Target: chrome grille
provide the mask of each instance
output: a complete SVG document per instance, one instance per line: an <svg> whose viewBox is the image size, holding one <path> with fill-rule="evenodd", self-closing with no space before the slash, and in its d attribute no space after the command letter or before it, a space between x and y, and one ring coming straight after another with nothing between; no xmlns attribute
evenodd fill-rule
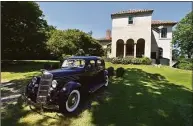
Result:
<svg viewBox="0 0 193 126"><path fill-rule="evenodd" d="M53 76L51 73L45 72L41 77L38 90L37 97L37 101L36 99L37 103L45 104L47 100L48 93L52 82Z"/></svg>

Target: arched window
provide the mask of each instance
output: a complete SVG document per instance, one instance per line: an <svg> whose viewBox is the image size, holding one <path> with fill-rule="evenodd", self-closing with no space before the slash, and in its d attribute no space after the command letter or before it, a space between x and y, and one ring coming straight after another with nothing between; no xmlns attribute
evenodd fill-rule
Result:
<svg viewBox="0 0 193 126"><path fill-rule="evenodd" d="M136 50L136 57L142 57L144 55L145 51L145 40L141 38L142 39L138 39L137 41Z"/></svg>
<svg viewBox="0 0 193 126"><path fill-rule="evenodd" d="M134 40L132 39L128 39L126 43L126 56L134 56Z"/></svg>
<svg viewBox="0 0 193 126"><path fill-rule="evenodd" d="M121 39L119 39L116 44L116 57L123 57L124 53L124 41Z"/></svg>

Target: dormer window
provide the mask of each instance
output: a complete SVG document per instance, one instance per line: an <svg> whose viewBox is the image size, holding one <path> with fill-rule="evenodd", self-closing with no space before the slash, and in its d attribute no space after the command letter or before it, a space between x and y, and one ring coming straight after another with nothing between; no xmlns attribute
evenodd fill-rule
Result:
<svg viewBox="0 0 193 126"><path fill-rule="evenodd" d="M128 19L128 24L133 24L133 16L129 16Z"/></svg>
<svg viewBox="0 0 193 126"><path fill-rule="evenodd" d="M161 31L161 38L167 38L167 28L162 28Z"/></svg>

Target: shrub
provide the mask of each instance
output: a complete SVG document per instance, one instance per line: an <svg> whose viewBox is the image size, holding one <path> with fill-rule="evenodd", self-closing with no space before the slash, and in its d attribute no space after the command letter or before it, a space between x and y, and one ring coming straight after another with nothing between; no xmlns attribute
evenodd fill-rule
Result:
<svg viewBox="0 0 193 126"><path fill-rule="evenodd" d="M112 59L112 61L113 64L121 64L122 63L122 59L120 58L116 58L118 57Z"/></svg>
<svg viewBox="0 0 193 126"><path fill-rule="evenodd" d="M179 59L179 62L176 66L177 68L187 70L192 70L193 68L193 59L189 59L181 58L183 59Z"/></svg>
<svg viewBox="0 0 193 126"><path fill-rule="evenodd" d="M151 59L147 57L144 57L140 60L142 60L142 64L149 65L152 63Z"/></svg>
<svg viewBox="0 0 193 126"><path fill-rule="evenodd" d="M180 69L188 70L192 70L193 69L193 65L189 63L179 63L177 67Z"/></svg>
<svg viewBox="0 0 193 126"><path fill-rule="evenodd" d="M131 64L132 63L132 59L135 58L131 56L128 56L124 58L126 59L128 64Z"/></svg>
<svg viewBox="0 0 193 126"><path fill-rule="evenodd" d="M142 64L142 62L141 58L133 58L131 61L132 64Z"/></svg>
<svg viewBox="0 0 193 126"><path fill-rule="evenodd" d="M120 67L121 68L117 68L116 73L116 77L123 77L123 76L125 72L124 68Z"/></svg>
<svg viewBox="0 0 193 126"><path fill-rule="evenodd" d="M109 78L111 76L114 76L114 68L113 67L108 67L110 68L107 68Z"/></svg>
<svg viewBox="0 0 193 126"><path fill-rule="evenodd" d="M49 63L45 63L44 65L44 69L48 70L51 69L51 65Z"/></svg>
<svg viewBox="0 0 193 126"><path fill-rule="evenodd" d="M122 59L121 63L124 64L129 64L127 59Z"/></svg>
<svg viewBox="0 0 193 126"><path fill-rule="evenodd" d="M151 59L147 57L139 58L135 58L130 56L130 57L121 58L115 57L117 58L113 58L111 62L114 64L139 64L150 65L152 63Z"/></svg>

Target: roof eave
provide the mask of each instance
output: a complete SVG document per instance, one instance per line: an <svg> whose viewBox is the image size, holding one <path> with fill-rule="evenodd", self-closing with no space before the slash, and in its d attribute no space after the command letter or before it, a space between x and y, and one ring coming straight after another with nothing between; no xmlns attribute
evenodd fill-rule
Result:
<svg viewBox="0 0 193 126"><path fill-rule="evenodd" d="M142 12L128 13L123 13L117 14L119 13L115 14L117 13L113 14L111 14L111 18L117 17L125 15L129 15L142 14L149 14L147 13L152 14L154 10L151 10L146 12Z"/></svg>
<svg viewBox="0 0 193 126"><path fill-rule="evenodd" d="M150 24L153 26L161 26L159 25L168 26L174 26L178 23L162 23L158 24Z"/></svg>

